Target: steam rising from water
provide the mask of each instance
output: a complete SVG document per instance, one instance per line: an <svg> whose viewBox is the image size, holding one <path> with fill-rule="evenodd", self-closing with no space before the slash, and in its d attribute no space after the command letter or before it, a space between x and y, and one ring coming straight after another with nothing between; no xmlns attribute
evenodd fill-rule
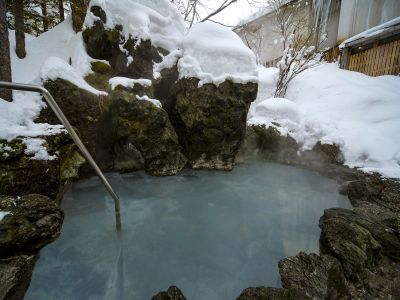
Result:
<svg viewBox="0 0 400 300"><path fill-rule="evenodd" d="M324 209L332 207L349 207L348 201L337 193L337 187L334 182L308 171L275 164L259 163L239 166L232 172L186 171L177 176L160 178L150 177L140 172L127 175L111 174L109 178L121 197L123 229L121 240L115 235L113 203L96 178L75 184L64 198L63 206L66 216L61 238L42 251L26 299L150 299L155 294L171 285L179 286L189 300L214 300L235 299L244 288L251 286L280 286L277 264L279 260L300 251L317 252L319 235L318 221Z"/></svg>

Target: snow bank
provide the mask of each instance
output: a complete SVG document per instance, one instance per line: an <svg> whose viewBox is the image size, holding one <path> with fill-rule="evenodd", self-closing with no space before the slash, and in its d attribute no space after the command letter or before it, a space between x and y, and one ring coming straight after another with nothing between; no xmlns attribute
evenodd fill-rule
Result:
<svg viewBox="0 0 400 300"><path fill-rule="evenodd" d="M256 112L256 106L261 102L265 100L274 96L275 89L278 78L279 72L279 68L267 68L259 64L258 69L258 92L256 100L251 103L249 110L248 116L248 120L254 116Z"/></svg>
<svg viewBox="0 0 400 300"><path fill-rule="evenodd" d="M250 81L257 82L257 69L256 58L253 52L245 46L238 35L224 26L209 22L197 24L190 29L183 40L183 56L178 63L178 69L181 77L195 77L200 79L200 85L207 83L213 83L217 85L228 79L241 83L250 82Z"/></svg>
<svg viewBox="0 0 400 300"><path fill-rule="evenodd" d="M273 125L272 120L280 123L281 127L276 127L284 134L288 133L303 145L303 149L310 149L319 141L338 144L341 148L345 157L346 164L352 167L358 167L367 172L378 172L388 177L400 178L400 140L399 136L400 122L400 78L393 76L372 77L356 72L342 70L333 64L321 64L320 66L307 70L294 79L289 86L286 96L292 103L278 99L268 99L259 103L255 109L256 114L250 116L249 123ZM272 104L273 100L278 103Z"/></svg>
<svg viewBox="0 0 400 300"><path fill-rule="evenodd" d="M114 90L117 86L121 86L129 88L133 88L135 84L137 84L148 87L152 85L152 84L151 80L145 79L134 79L123 77L114 77L109 80L109 84L111 85L112 90Z"/></svg>
<svg viewBox="0 0 400 300"><path fill-rule="evenodd" d="M0 139L11 140L19 136L29 137L46 136L61 133L63 127L60 125L51 125L43 123L34 123L34 119L38 116L41 110L45 105L39 94L27 92L15 92L13 102L7 102L0 99Z"/></svg>
<svg viewBox="0 0 400 300"><path fill-rule="evenodd" d="M185 32L185 26L181 16L174 5L167 0L91 0L84 25L86 27L91 27L98 18L89 11L92 6L99 6L106 12L107 18L106 27L113 28L117 25L123 25L123 33L126 39L131 36L140 40L151 40L156 47L161 47L170 51L179 48L183 36Z"/></svg>
<svg viewBox="0 0 400 300"><path fill-rule="evenodd" d="M36 38L31 36L26 42L26 48L27 56L23 59L18 58L15 53L15 40L13 36L16 33L10 32L10 51L12 63L12 73L13 81L23 83L29 83L33 81L38 77L40 69L43 64L48 57L55 56L68 61L74 48L75 43L71 43L71 39L75 38L75 34L72 28L72 23L71 18L67 18L66 20L47 32L42 34Z"/></svg>
<svg viewBox="0 0 400 300"><path fill-rule="evenodd" d="M281 134L286 135L290 132L297 129L299 123L303 116L303 112L300 106L293 102L287 99L283 98L268 98L263 101L259 102L255 107L252 117L248 120L248 124L253 125L261 125L263 124L276 127L277 122L281 126L280 130Z"/></svg>
<svg viewBox="0 0 400 300"><path fill-rule="evenodd" d="M37 37L26 35L26 58L20 60L15 53L15 31L9 31L10 45L10 51L13 82L41 84L41 80L59 77L70 81L79 86L96 94L103 94L88 85L82 77L90 72L90 64L93 60L87 55L81 33L75 34L72 28L71 18L67 18L66 20L47 32ZM46 105L38 93L13 91L13 102L7 102L0 99L0 139L11 140L18 137L24 137L23 142L27 147L26 153L34 159L56 159L49 155L43 145L45 141L37 137L58 134L64 131L63 126L43 123L34 123L40 112ZM72 66L68 65L65 61L71 61Z"/></svg>
<svg viewBox="0 0 400 300"><path fill-rule="evenodd" d="M148 101L152 103L154 105L159 108L162 108L162 105L160 101L155 99L152 99L145 95L144 96L140 96L136 95L137 100L144 101Z"/></svg>
<svg viewBox="0 0 400 300"><path fill-rule="evenodd" d="M58 78L66 80L72 83L80 88L97 95L107 95L106 92L99 91L94 88L87 83L77 72L73 67L68 64L63 60L57 57L49 57L44 63L40 71L40 77L43 82L47 80L55 80Z"/></svg>

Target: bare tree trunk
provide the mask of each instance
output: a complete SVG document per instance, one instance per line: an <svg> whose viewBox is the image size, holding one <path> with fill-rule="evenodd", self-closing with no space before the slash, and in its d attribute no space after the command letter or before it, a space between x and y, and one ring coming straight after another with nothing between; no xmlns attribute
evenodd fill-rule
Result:
<svg viewBox="0 0 400 300"><path fill-rule="evenodd" d="M72 17L73 25L75 32L78 32L82 30L83 24L86 14L87 9L89 4L89 0L71 0Z"/></svg>
<svg viewBox="0 0 400 300"><path fill-rule="evenodd" d="M58 0L58 7L59 11L60 19L61 22L65 20L64 7L64 5L63 0Z"/></svg>
<svg viewBox="0 0 400 300"><path fill-rule="evenodd" d="M14 11L15 17L15 26L16 48L16 52L17 56L21 59L26 57L25 43L24 22L24 7L23 0L15 0L14 8L15 12Z"/></svg>
<svg viewBox="0 0 400 300"><path fill-rule="evenodd" d="M42 13L43 25L43 30L44 32L48 31L49 23L48 21L47 6L46 0L42 0L40 4L41 6Z"/></svg>
<svg viewBox="0 0 400 300"><path fill-rule="evenodd" d="M10 49L8 35L8 29L6 19L6 9L5 0L0 0L0 81L6 81L11 82L12 79L11 72ZM4 90L0 89L0 98L8 101L12 101L12 94L11 90Z"/></svg>

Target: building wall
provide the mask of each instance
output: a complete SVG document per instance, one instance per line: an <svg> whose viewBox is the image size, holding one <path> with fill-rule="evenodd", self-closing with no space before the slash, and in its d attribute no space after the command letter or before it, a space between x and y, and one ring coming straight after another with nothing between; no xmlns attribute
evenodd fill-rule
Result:
<svg viewBox="0 0 400 300"><path fill-rule="evenodd" d="M339 42L343 41L351 37L372 27L379 25L399 16L400 16L400 0L342 0L340 12L340 19L338 31L337 40Z"/></svg>
<svg viewBox="0 0 400 300"><path fill-rule="evenodd" d="M245 44L255 52L258 58L259 63L264 64L268 62L276 60L282 56L283 50L283 40L278 28L274 13L271 12L252 21L235 30L236 33L241 37ZM298 17L308 19L310 15L310 4L302 6L298 13ZM304 3L311 3L308 1L304 1ZM305 27L299 29L304 31ZM298 1L294 1L295 4Z"/></svg>

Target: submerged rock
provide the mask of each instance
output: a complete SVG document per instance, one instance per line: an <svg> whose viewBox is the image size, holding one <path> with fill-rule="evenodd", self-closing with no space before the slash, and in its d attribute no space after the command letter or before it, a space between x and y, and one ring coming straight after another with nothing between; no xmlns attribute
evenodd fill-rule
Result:
<svg viewBox="0 0 400 300"><path fill-rule="evenodd" d="M154 296L153 296L151 300L186 300L185 296L184 296L179 288L175 286L170 286L166 292L165 291L161 292Z"/></svg>
<svg viewBox="0 0 400 300"><path fill-rule="evenodd" d="M278 288L254 287L245 289L237 299L238 300L301 300L310 300L313 298L308 297L305 293L292 289Z"/></svg>
<svg viewBox="0 0 400 300"><path fill-rule="evenodd" d="M240 84L229 81L224 82L218 86L211 84L205 84L200 87L198 86L199 80L195 78L184 78L177 81L172 92L174 103L171 110L171 116L172 122L177 132L185 154L189 161L192 167L196 169L201 168L227 170L231 170L237 153L245 135L246 121L247 112L250 104L255 98L257 93L257 83L252 83Z"/></svg>
<svg viewBox="0 0 400 300"><path fill-rule="evenodd" d="M63 213L59 207L54 201L47 197L39 195L27 195L20 198L16 198L3 196L0 197L0 210L8 213L0 222L0 258L4 258L10 256L22 253L35 253L49 243L55 240L60 234L61 227L63 220Z"/></svg>

